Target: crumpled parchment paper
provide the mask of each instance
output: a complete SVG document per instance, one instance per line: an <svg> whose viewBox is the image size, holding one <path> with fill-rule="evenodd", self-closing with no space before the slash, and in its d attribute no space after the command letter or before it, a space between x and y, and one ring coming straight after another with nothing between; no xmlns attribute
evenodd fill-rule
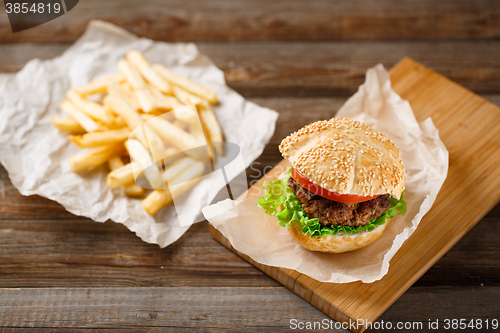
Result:
<svg viewBox="0 0 500 333"><path fill-rule="evenodd" d="M305 249L293 240L286 229L277 225L277 218L265 214L262 208L256 206L257 196L249 196L243 201L226 200L204 208L203 213L210 223L226 237L235 249L262 264L293 269L322 282L346 283L360 280L365 283L370 283L380 279L388 272L390 260L415 230L422 218L430 209L447 175L448 167L448 151L440 139L436 128L430 118L420 123L416 121L410 105L392 90L388 71L380 64L367 71L365 82L337 113L335 117L344 117L358 120L387 135L401 150L406 173L406 190L407 212L405 216L397 216L391 220L382 237L366 247L356 251L339 254L332 254L313 252Z"/></svg>
<svg viewBox="0 0 500 333"><path fill-rule="evenodd" d="M214 109L227 141L239 145L246 168L260 155L274 132L277 116L276 112L247 101L240 95L226 86L223 72L216 67L209 58L199 52L194 44L157 42L138 37L111 24L100 21L93 21L79 40L60 56L49 60L32 59L18 74L0 74L0 161L5 167L14 186L24 195L40 195L61 203L70 213L88 217L100 223L109 219L123 224L145 241L165 247L177 240L189 227L179 225L174 207L165 208L153 217L148 215L141 206L141 200L128 198L120 189L112 190L105 186L106 166L88 172L74 173L70 170L67 158L84 151L69 142L64 133L60 133L51 123L50 116L63 114L58 106L68 88L81 85L93 79L117 72L117 63L129 49L139 49L151 63L160 63L214 90L218 95L220 103ZM188 197L191 211L201 213L201 208L211 203L221 188L212 184L209 177L199 182ZM197 214L191 214L193 222Z"/></svg>

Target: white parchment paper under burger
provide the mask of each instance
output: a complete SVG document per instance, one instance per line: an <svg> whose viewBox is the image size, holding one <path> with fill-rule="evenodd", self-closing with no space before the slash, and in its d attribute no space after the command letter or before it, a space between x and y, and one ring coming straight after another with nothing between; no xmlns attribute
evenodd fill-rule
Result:
<svg viewBox="0 0 500 333"><path fill-rule="evenodd" d="M118 60L123 59L126 52L133 49L140 50L151 63L159 63L171 68L176 72L200 83L216 92L220 102L214 109L226 140L239 146L246 168L260 155L274 132L277 113L247 101L225 85L224 73L215 66L209 58L199 52L194 44L157 42L138 37L111 24L100 21L93 21L79 40L61 55L53 59L45 60L33 59L17 74L0 74L0 161L8 172L13 185L24 195L39 195L57 201L73 214L89 217L99 223L109 219L123 224L145 241L165 247L178 239L190 227L184 223L180 227L174 207L166 207L154 216L148 215L141 206L141 200L129 198L119 190L110 190L105 184L106 166L90 172L74 173L69 169L68 158L82 152L73 144L51 124L50 116L62 115L59 104L68 88L77 87L93 79L116 73ZM222 187L213 185L209 177L197 183L186 199L189 203L191 224L204 206L209 205Z"/></svg>
<svg viewBox="0 0 500 333"><path fill-rule="evenodd" d="M403 216L397 216L391 220L380 238L369 245L356 251L334 254L309 251L294 241L286 229L278 225L276 217L265 214L262 208L256 206L257 197L251 195L244 201L225 200L203 209L204 215L230 242L235 249L262 264L293 269L322 282L345 283L356 281L370 283L380 279L388 272L390 260L415 230L424 215L430 210L447 175L448 167L448 151L440 139L438 131L430 118L418 123L408 102L402 99L392 90L389 73L380 64L367 71L365 82L337 113L335 118L349 118L360 121L388 136L401 151L405 170L405 199L407 203L407 213Z"/></svg>

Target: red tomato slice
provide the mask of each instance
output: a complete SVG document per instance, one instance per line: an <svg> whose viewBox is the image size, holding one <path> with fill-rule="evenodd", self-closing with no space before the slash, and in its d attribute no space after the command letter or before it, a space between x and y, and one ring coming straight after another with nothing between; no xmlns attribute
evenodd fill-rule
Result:
<svg viewBox="0 0 500 333"><path fill-rule="evenodd" d="M325 198L335 201L343 203L357 203L367 201L378 197L378 195L372 196L361 196L350 194L341 194L327 190L313 183L294 168L292 166L291 174L294 179L302 186L314 193Z"/></svg>

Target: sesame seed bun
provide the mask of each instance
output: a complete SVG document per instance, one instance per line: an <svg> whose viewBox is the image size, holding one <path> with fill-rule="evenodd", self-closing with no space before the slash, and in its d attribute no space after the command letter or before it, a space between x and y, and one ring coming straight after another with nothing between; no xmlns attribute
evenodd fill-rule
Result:
<svg viewBox="0 0 500 333"><path fill-rule="evenodd" d="M389 222L388 220L385 224L376 226L374 230L370 232L366 231L362 231L357 234L348 234L341 232L336 235L330 235L323 237L310 238L309 234L305 235L301 232L300 227L298 229L292 222L288 228L288 230L294 240L307 249L313 251L317 251L329 253L341 253L358 249L366 246L380 237L387 226Z"/></svg>
<svg viewBox="0 0 500 333"><path fill-rule="evenodd" d="M278 147L284 158L288 158L294 168L311 181L327 190L343 194L352 194L360 196L368 196L379 195L388 193L399 200L404 189L405 173L400 151L388 137L364 124L350 119L343 118L333 119L326 121L319 121L308 125L284 139Z"/></svg>

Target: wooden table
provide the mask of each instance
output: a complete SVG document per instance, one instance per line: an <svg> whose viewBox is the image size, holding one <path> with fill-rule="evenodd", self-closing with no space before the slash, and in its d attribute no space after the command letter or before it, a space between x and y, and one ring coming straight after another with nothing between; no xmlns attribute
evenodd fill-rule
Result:
<svg viewBox="0 0 500 333"><path fill-rule="evenodd" d="M280 115L275 134L263 154L247 172L249 181L255 180L281 160L277 145L284 136L310 122L331 117L364 80L365 69L381 62L388 69L405 56L409 56L499 105L500 97L500 1L475 2L460 0L433 1L429 0L336 2L291 0L283 1L147 1L109 1L83 0L68 14L39 27L13 34L5 14L0 15L0 72L16 72L33 57L48 59L61 53L82 34L90 18L107 20L144 37L169 41L193 41L225 72L227 83L249 100L278 111ZM194 225L179 241L164 249L143 242L123 226L109 221L103 224L72 215L58 204L38 196L24 197L13 187L5 170L0 166L0 324L4 331L49 329L55 332L105 330L114 331L194 331L289 331L292 317L300 321L322 321L327 316L210 238L207 221ZM393 305L378 321L396 322L456 319L500 319L500 204L487 216Z"/></svg>

